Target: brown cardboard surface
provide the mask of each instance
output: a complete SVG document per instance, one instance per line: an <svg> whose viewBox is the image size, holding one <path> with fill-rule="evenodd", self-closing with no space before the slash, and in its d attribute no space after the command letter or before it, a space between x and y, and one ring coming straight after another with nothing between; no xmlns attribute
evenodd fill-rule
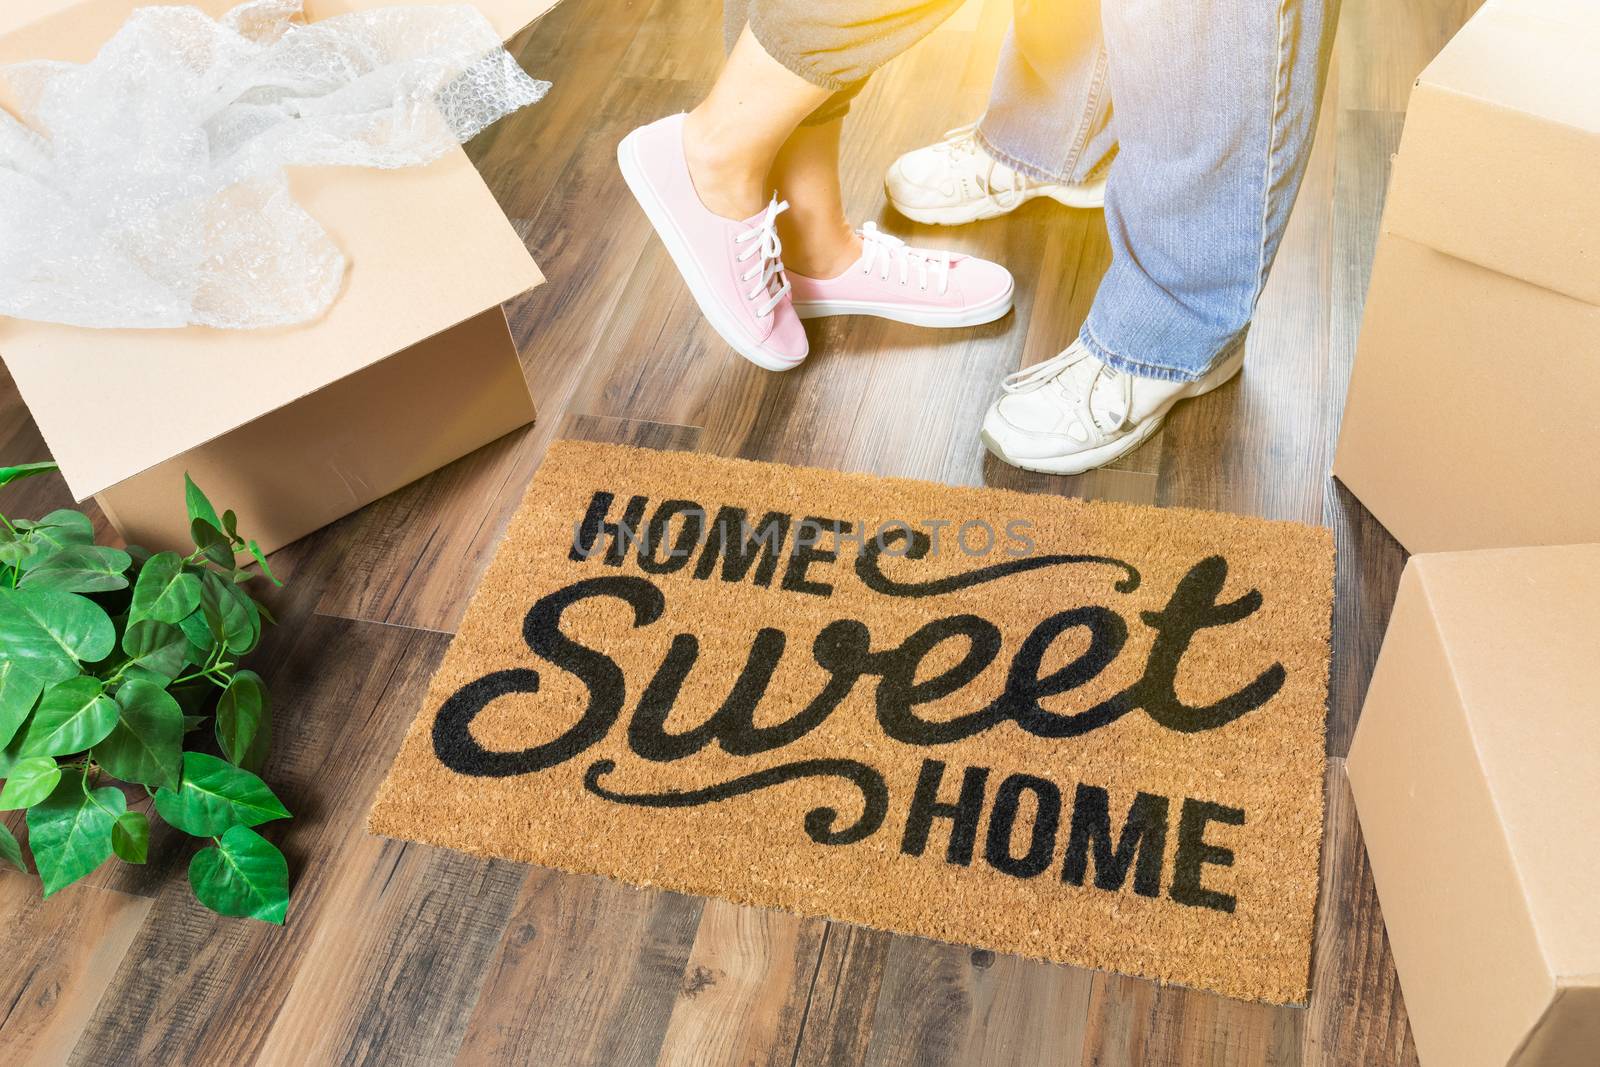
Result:
<svg viewBox="0 0 1600 1067"><path fill-rule="evenodd" d="M557 0L464 0L479 9L506 41L554 7ZM442 0L306 0L306 10L310 18L324 18L343 11L355 11L387 6L420 6L440 3Z"/></svg>
<svg viewBox="0 0 1600 1067"><path fill-rule="evenodd" d="M1600 184L1600 9L1588 0L1489 0L1428 67L1413 90L1390 187L1333 471L1409 551L1421 552L1600 541L1600 481L1589 458L1600 453Z"/></svg>
<svg viewBox="0 0 1600 1067"><path fill-rule="evenodd" d="M0 37L16 32L26 27L49 20L64 11L82 2L82 0L34 0L28 3L11 3L0 9Z"/></svg>
<svg viewBox="0 0 1600 1067"><path fill-rule="evenodd" d="M124 21L128 11L138 6L148 6L153 0L15 0L0 7L0 38L17 35L11 45L0 39L0 63L40 55L39 46L61 44L69 34L63 25L45 26L65 12L78 27L77 46L67 42L77 53L54 57L81 62ZM482 12L504 39L508 39L547 12L558 0L452 0L471 3ZM306 16L313 20L347 12L402 5L420 6L441 0L303 0ZM182 0L184 6L198 7L214 17L241 4L245 0Z"/></svg>
<svg viewBox="0 0 1600 1067"><path fill-rule="evenodd" d="M1591 976L1580 984L1564 985L1558 989L1552 1003L1512 1062L1515 1067L1592 1067L1600 1049L1600 976Z"/></svg>
<svg viewBox="0 0 1600 1067"><path fill-rule="evenodd" d="M1419 1055L1424 1065L1593 1064L1600 949L1593 888L1600 876L1600 722L1593 695L1594 640L1600 629L1600 544L1415 556L1408 565L1347 764L1374 876Z"/></svg>
<svg viewBox="0 0 1600 1067"><path fill-rule="evenodd" d="M332 234L348 260L344 289L324 319L303 326L271 330L93 330L0 318L0 351L75 496L88 497L442 331L539 284L543 279L518 236L462 151L455 151L428 167L388 171L357 168L307 168L291 172L293 194ZM136 5L130 0L86 0L0 40L0 63L25 58L86 60ZM548 0L494 0L504 23L514 12L530 19L550 6ZM214 14L234 6L230 0L206 0L201 6ZM171 382L184 381L185 403L172 404ZM311 4L312 15L333 13L343 4Z"/></svg>
<svg viewBox="0 0 1600 1067"><path fill-rule="evenodd" d="M1230 515L1093 502L603 445L553 444L494 558L374 806L373 831L471 851L1213 989L1277 1003L1305 1000L1321 832L1332 547L1328 530ZM887 523L947 522L939 547L911 560L889 553L864 570L859 547L822 535L819 556L796 567L795 532L805 515L848 521L869 539ZM729 517L728 544L754 536L773 513L793 518L781 550L737 573L705 544L723 506L747 509L747 529ZM637 494L647 550L572 556L577 523L620 520ZM934 817L919 840L912 814L924 789L941 804L971 790L965 838L953 817ZM1109 813L1105 855L1122 839L1125 860L1089 859L1084 835L1074 877L1071 839L1091 832L1097 802ZM686 519L650 533L656 507L675 501L704 508L699 540L683 540ZM1121 837L1137 802L1162 831L1133 876L1134 838ZM1199 835L1221 851L1189 869L1198 838L1180 828L1199 812L1230 812ZM1177 620L1212 620L1181 648L1156 635ZM976 522L1024 531L1032 545L957 532ZM1203 602L1232 605L1217 617L1178 590L1200 591ZM1033 697L1020 695L1034 677L1056 680ZM1184 870L1199 874L1207 894L1190 894Z"/></svg>
<svg viewBox="0 0 1600 1067"><path fill-rule="evenodd" d="M534 419L534 406L502 311L495 306L469 320L187 452L159 464L135 478L102 491L96 499L128 542L155 548L183 547L190 538L182 501L186 472L214 499L238 514L240 524L268 553Z"/></svg>
<svg viewBox="0 0 1600 1067"><path fill-rule="evenodd" d="M1557 975L1600 974L1600 907L1596 907L1600 875L1600 706L1595 687L1596 652L1600 650L1600 544L1481 554L1444 554L1421 558L1417 564L1436 621L1447 642L1455 683L1483 773L1495 803L1547 963Z"/></svg>
<svg viewBox="0 0 1600 1067"><path fill-rule="evenodd" d="M464 153L457 150L428 167L387 171L352 168L310 168L290 171L292 193L338 242L349 264L342 293L322 320L295 328L259 331L181 330L91 330L0 318L0 351L74 494L96 497L125 538L152 548L176 547L187 540L181 521L181 477L187 469L219 500L226 500L269 551L533 419L533 408L499 304L543 281L538 269ZM122 24L136 0L51 0L46 4L0 11L0 64L38 57L84 62ZM508 37L548 9L554 0L483 0L480 7ZM378 5L378 0L309 0L310 18ZM198 0L213 16L235 6L235 0ZM183 382L182 403L175 403L173 382Z"/></svg>
<svg viewBox="0 0 1600 1067"><path fill-rule="evenodd" d="M1600 308L1482 268L1399 237L1386 234L1378 248L1333 471L1404 546L1414 552L1582 542L1600 538L1600 478L1592 460L1600 451Z"/></svg>
<svg viewBox="0 0 1600 1067"><path fill-rule="evenodd" d="M0 318L0 351L75 496L86 497L191 449L519 294L543 280L525 248L465 155L457 151L425 168L391 171L322 167L295 172L292 183L297 199L334 234L349 260L345 288L325 318L302 327L227 332L199 327L177 330L95 330ZM183 382L182 402L174 404L173 382Z"/></svg>
<svg viewBox="0 0 1600 1067"><path fill-rule="evenodd" d="M1485 267L1594 304L1600 304L1600 180L1600 38L1600 5L1588 0L1489 0L1419 77L1408 104L1405 128L1394 168L1384 226L1385 230Z"/></svg>

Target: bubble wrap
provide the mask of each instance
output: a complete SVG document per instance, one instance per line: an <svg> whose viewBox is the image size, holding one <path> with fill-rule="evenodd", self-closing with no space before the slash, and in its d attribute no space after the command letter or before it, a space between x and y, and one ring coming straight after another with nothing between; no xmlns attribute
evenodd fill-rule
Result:
<svg viewBox="0 0 1600 1067"><path fill-rule="evenodd" d="M427 164L509 112L539 100L550 85L524 75L483 16L470 5L386 8L304 23L300 0L252 0L215 21L192 7L138 8L90 64L34 62L0 68L0 84L16 102L16 118L0 108L0 315L93 327L271 327L315 320L338 295L345 267L343 255L326 231L290 196L284 166L339 165L392 168Z"/></svg>

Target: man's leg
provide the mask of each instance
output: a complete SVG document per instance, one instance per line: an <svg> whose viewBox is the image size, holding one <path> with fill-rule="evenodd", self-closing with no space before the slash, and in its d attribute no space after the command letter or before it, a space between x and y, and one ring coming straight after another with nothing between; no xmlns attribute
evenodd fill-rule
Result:
<svg viewBox="0 0 1600 1067"><path fill-rule="evenodd" d="M897 210L918 222L953 225L1001 215L1037 197L1048 197L1071 207L1094 209L1103 205L1106 169L1115 148L1100 11L1094 0L1015 0L1014 20L1000 52L987 111L980 122L949 131L942 141L901 155L886 174L886 189Z"/></svg>
<svg viewBox="0 0 1600 1067"><path fill-rule="evenodd" d="M1105 213L1113 258L1077 341L1059 356L1011 377L984 420L983 439L1001 459L1032 469L1070 475L1110 462L1150 437L1176 401L1204 393L1233 377L1242 363L1242 342L1304 174L1326 74L1338 0L1151 0L1136 2L1105 1L1105 31L1119 148L1110 172Z"/></svg>
<svg viewBox="0 0 1600 1067"><path fill-rule="evenodd" d="M1097 3L1068 0L1015 0L1013 22L1001 49L987 110L977 127L978 142L990 155L1037 182L1080 185L1102 174L1116 147L1111 128L1111 98L1107 90L1108 60Z"/></svg>
<svg viewBox="0 0 1600 1067"><path fill-rule="evenodd" d="M1121 148L1111 170L1105 215L1114 257L1080 336L1092 353L1119 370L1173 380L1196 380L1239 340L1254 311L1305 171L1328 65L1338 0L1166 0L1134 4L1107 0L1105 27Z"/></svg>

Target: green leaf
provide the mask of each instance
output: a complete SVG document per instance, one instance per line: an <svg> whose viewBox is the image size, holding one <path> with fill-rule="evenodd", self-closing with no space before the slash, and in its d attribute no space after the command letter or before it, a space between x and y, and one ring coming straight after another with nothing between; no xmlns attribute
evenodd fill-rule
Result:
<svg viewBox="0 0 1600 1067"><path fill-rule="evenodd" d="M248 643L243 647L236 650L237 656L243 656L254 650L259 644L262 632L262 621L259 604L245 592L235 589L238 596L238 602L243 608L248 618L249 626Z"/></svg>
<svg viewBox="0 0 1600 1067"><path fill-rule="evenodd" d="M168 687L168 692L178 703L186 715L203 716L209 709L216 691L214 684L206 679L198 679Z"/></svg>
<svg viewBox="0 0 1600 1067"><path fill-rule="evenodd" d="M57 470L58 466L53 462L37 462L14 466L0 467L0 486L25 478Z"/></svg>
<svg viewBox="0 0 1600 1067"><path fill-rule="evenodd" d="M193 662L205 664L212 650L220 639L221 620L214 607L210 615L202 608L197 610L182 620L179 625L190 645L191 652L189 658Z"/></svg>
<svg viewBox="0 0 1600 1067"><path fill-rule="evenodd" d="M186 472L185 479L185 492L188 517L192 520L200 519L208 523L211 527L220 532L223 525L213 505Z"/></svg>
<svg viewBox="0 0 1600 1067"><path fill-rule="evenodd" d="M122 649L131 659L134 666L161 676L169 681L180 676L187 661L190 647L187 637L179 627L166 623L147 619L130 624L122 640Z"/></svg>
<svg viewBox="0 0 1600 1067"><path fill-rule="evenodd" d="M207 572L202 579L202 609L215 637L224 643L230 651L241 654L252 649L259 640L260 629L259 618L254 611L251 599L234 585L212 572Z"/></svg>
<svg viewBox="0 0 1600 1067"><path fill-rule="evenodd" d="M43 689L43 683L14 660L7 659L0 662L0 749L10 743L28 717Z"/></svg>
<svg viewBox="0 0 1600 1067"><path fill-rule="evenodd" d="M109 787L97 788L87 795L81 772L68 768L51 795L28 811L29 844L41 877L46 897L87 875L113 854L112 828L116 819L126 811L126 801L120 790Z"/></svg>
<svg viewBox="0 0 1600 1067"><path fill-rule="evenodd" d="M134 864L145 864L148 854L149 820L143 812L128 811L118 817L113 824L112 843L115 854L126 862Z"/></svg>
<svg viewBox="0 0 1600 1067"><path fill-rule="evenodd" d="M7 776L12 768L22 759L20 751L23 737L19 734L10 744L0 750L0 778Z"/></svg>
<svg viewBox="0 0 1600 1067"><path fill-rule="evenodd" d="M237 525L237 515L230 509L223 512L221 518L222 530L234 544L242 544L242 539L238 536Z"/></svg>
<svg viewBox="0 0 1600 1067"><path fill-rule="evenodd" d="M252 918L280 925L285 921L289 895L287 863L282 854L261 835L243 826L234 826L223 834L217 847L203 849L194 856L189 869L190 883L197 899L207 907L225 916Z"/></svg>
<svg viewBox="0 0 1600 1067"><path fill-rule="evenodd" d="M84 593L108 592L125 588L130 584L124 573L131 564L131 557L123 551L99 546L69 545L31 562L20 582L23 589Z"/></svg>
<svg viewBox="0 0 1600 1067"><path fill-rule="evenodd" d="M12 767L0 792L0 811L26 809L38 803L50 795L60 781L61 773L54 759L49 757L28 757L20 760Z"/></svg>
<svg viewBox="0 0 1600 1067"><path fill-rule="evenodd" d="M172 676L144 668L129 661L121 669L123 676L123 682L139 680L155 684L164 688L173 682ZM184 647L187 654L189 647L186 641Z"/></svg>
<svg viewBox="0 0 1600 1067"><path fill-rule="evenodd" d="M194 519L191 524L192 539L207 560L228 571L233 571L235 564L234 547L219 530L203 519Z"/></svg>
<svg viewBox="0 0 1600 1067"><path fill-rule="evenodd" d="M264 575L278 587L282 587L283 583L274 575L269 565L265 554L255 540L249 540L248 545L249 551L261 568Z"/></svg>
<svg viewBox="0 0 1600 1067"><path fill-rule="evenodd" d="M184 733L186 734L199 729L204 724L206 716L201 715L196 715L184 714Z"/></svg>
<svg viewBox="0 0 1600 1067"><path fill-rule="evenodd" d="M29 873L22 854L21 846L8 827L0 822L0 858L25 874Z"/></svg>
<svg viewBox="0 0 1600 1067"><path fill-rule="evenodd" d="M22 738L21 756L49 756L71 754L91 748L112 732L118 721L118 705L105 695L100 681L85 675L60 682L45 690L38 707Z"/></svg>
<svg viewBox="0 0 1600 1067"><path fill-rule="evenodd" d="M260 778L250 772L203 753L185 751L182 760L182 783L177 792L167 788L158 789L155 799L156 810L168 823L193 836L214 836L234 825L252 826L290 816L288 811Z"/></svg>
<svg viewBox="0 0 1600 1067"><path fill-rule="evenodd" d="M9 531L0 531L0 564L19 572L25 570L25 566L41 549L41 544L33 539L31 534L24 534L19 538L10 537ZM13 583L8 579L6 584L9 588Z"/></svg>
<svg viewBox="0 0 1600 1067"><path fill-rule="evenodd" d="M57 549L74 545L92 546L94 542L93 526L87 515L71 509L60 509L32 522L18 520L14 524L19 530L26 529L31 531L34 538L48 548Z"/></svg>
<svg viewBox="0 0 1600 1067"><path fill-rule="evenodd" d="M172 624L179 623L199 606L202 585L196 575L184 571L182 559L177 553L168 551L152 556L141 570L135 583L129 616L131 621L146 619Z"/></svg>
<svg viewBox="0 0 1600 1067"><path fill-rule="evenodd" d="M48 591L17 589L0 589L0 648L7 659L47 683L71 678L81 673L80 661L93 663L105 658L115 649L116 629L106 612L92 601L76 594Z"/></svg>
<svg viewBox="0 0 1600 1067"><path fill-rule="evenodd" d="M233 763L253 770L259 767L264 751L256 751L258 738L270 712L269 698L263 680L254 671L240 670L234 676L218 701L215 728L217 740L225 756Z"/></svg>
<svg viewBox="0 0 1600 1067"><path fill-rule="evenodd" d="M183 766L183 713L177 702L159 684L134 679L122 685L115 697L121 712L114 729L94 750L94 758L116 778L153 787L178 789Z"/></svg>

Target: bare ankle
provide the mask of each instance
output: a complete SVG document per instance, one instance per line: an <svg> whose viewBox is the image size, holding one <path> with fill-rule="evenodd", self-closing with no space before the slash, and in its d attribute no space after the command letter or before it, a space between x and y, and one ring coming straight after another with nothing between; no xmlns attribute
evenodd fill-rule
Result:
<svg viewBox="0 0 1600 1067"><path fill-rule="evenodd" d="M786 215L778 221L785 265L798 274L811 278L828 279L838 277L858 261L862 253L862 240L846 222L819 223L799 215L791 219Z"/></svg>
<svg viewBox="0 0 1600 1067"><path fill-rule="evenodd" d="M766 202L764 187L766 169L725 149L699 111L692 111L686 117L683 129L683 143L685 158L694 187L705 207L717 215L734 220L746 219L760 211Z"/></svg>

